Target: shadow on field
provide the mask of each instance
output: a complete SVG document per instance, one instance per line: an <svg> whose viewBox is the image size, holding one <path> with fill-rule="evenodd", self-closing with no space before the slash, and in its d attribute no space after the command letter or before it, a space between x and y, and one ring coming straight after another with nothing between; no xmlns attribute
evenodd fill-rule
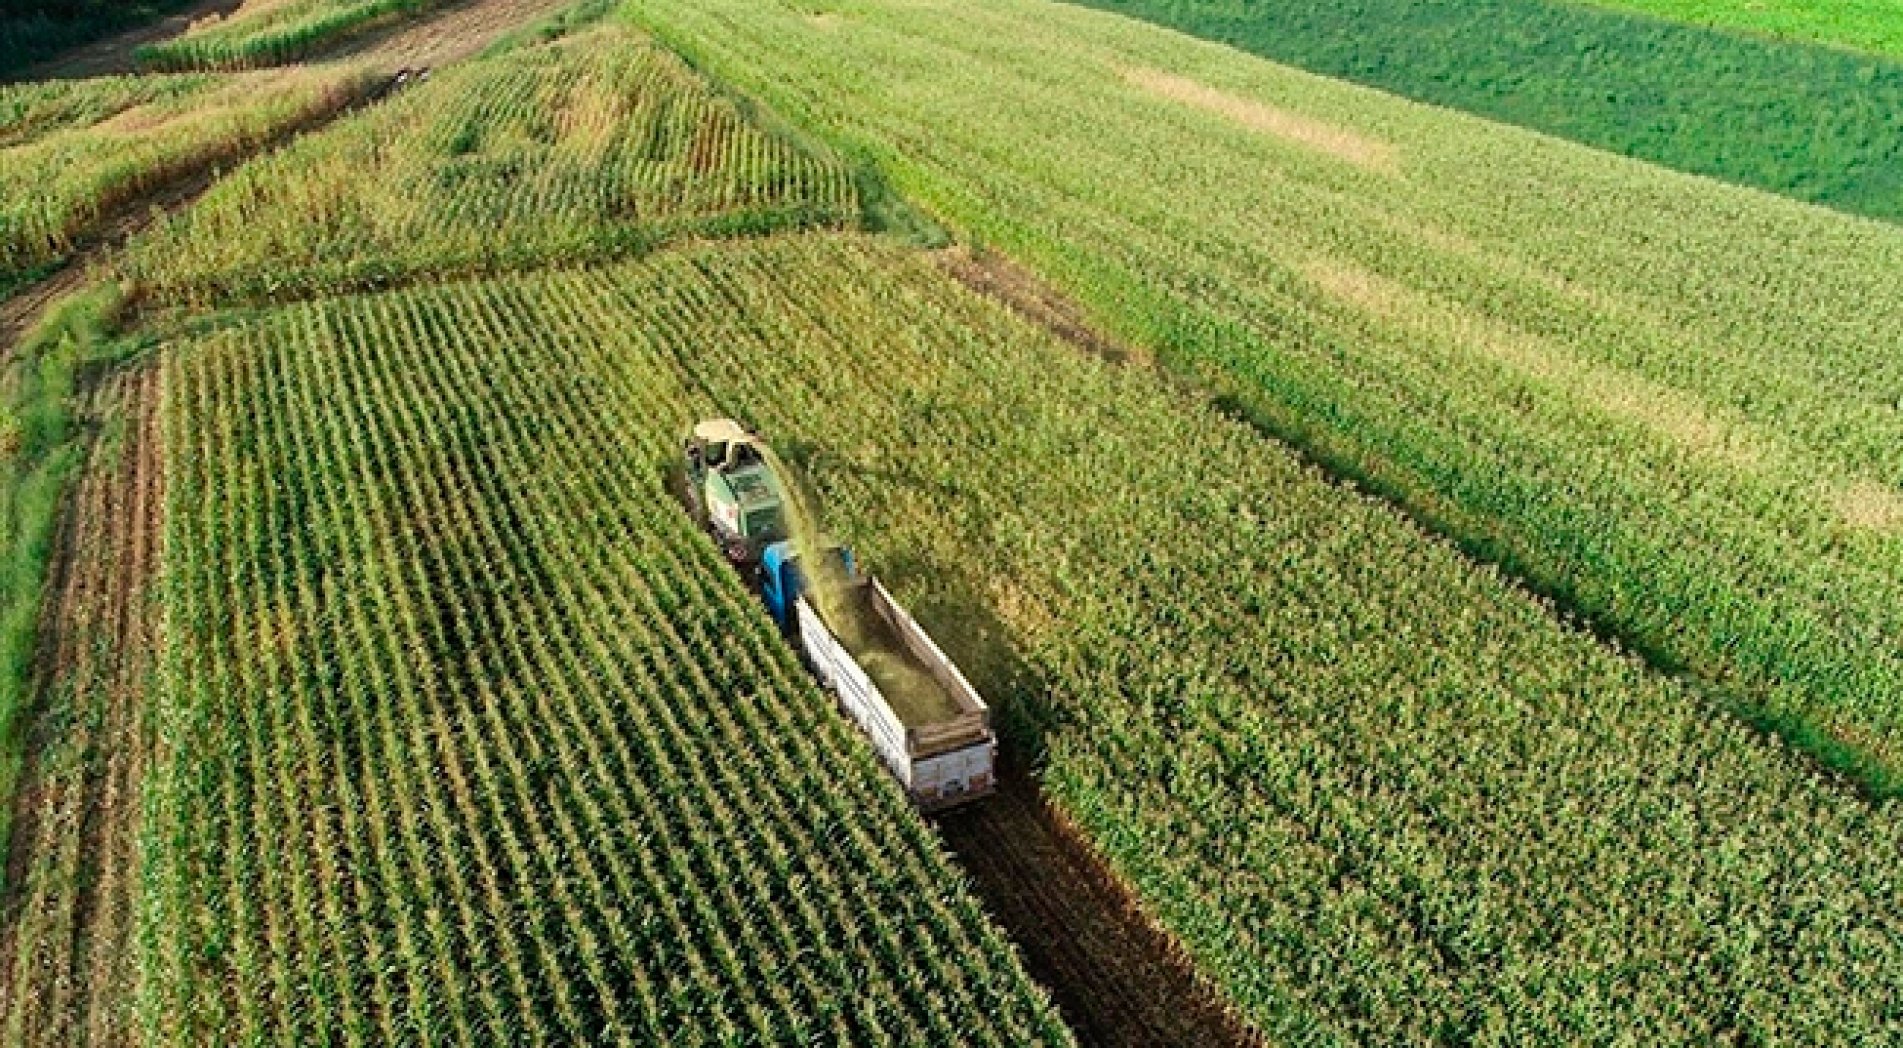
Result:
<svg viewBox="0 0 1903 1048"><path fill-rule="evenodd" d="M1115 1046L1196 1046L1265 1044L1200 978L1177 941L1154 922L1067 817L1049 802L1031 769L1063 714L1048 704L1046 686L1013 648L1009 631L957 567L902 554L880 562L881 575L932 579L932 594L912 607L994 707L1002 751L996 795L932 819L995 919L1017 945L1032 976L1045 987L1083 1044Z"/></svg>

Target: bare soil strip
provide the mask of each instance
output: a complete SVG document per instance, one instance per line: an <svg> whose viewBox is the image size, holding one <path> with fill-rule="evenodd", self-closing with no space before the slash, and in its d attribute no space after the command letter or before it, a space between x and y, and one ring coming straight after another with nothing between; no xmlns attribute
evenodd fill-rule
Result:
<svg viewBox="0 0 1903 1048"><path fill-rule="evenodd" d="M1006 762L996 796L939 818L938 828L978 888L992 914L1020 948L1030 975L1048 990L1082 1044L1110 1046L1261 1046L1267 1042L1241 1019L1199 975L1178 942L1144 912L1126 885L1116 877L1061 813L1051 807L1034 781Z"/></svg>
<svg viewBox="0 0 1903 1048"><path fill-rule="evenodd" d="M65 54L21 71L16 79L23 81L83 78L136 72L135 52L140 47L183 34L196 21L216 15L226 15L238 8L243 0L199 0L188 7L171 15L79 47Z"/></svg>
<svg viewBox="0 0 1903 1048"><path fill-rule="evenodd" d="M1000 302L1030 322L1044 328L1082 350L1115 363L1151 363L1148 355L1121 343L1091 325L1083 309L1025 269L1000 254L988 251L976 252L965 246L956 246L937 253L941 266L952 276L974 291Z"/></svg>
<svg viewBox="0 0 1903 1048"><path fill-rule="evenodd" d="M7 863L7 893L0 915L0 1041L26 1045L118 1045L133 1041L132 911L136 877L139 784L150 737L142 715L160 620L152 591L159 547L164 483L158 425L159 369L149 364L111 376L87 397L83 422L91 431L90 454L61 522L41 635L41 675L28 718L26 754Z"/></svg>
<svg viewBox="0 0 1903 1048"><path fill-rule="evenodd" d="M318 56L323 59L367 61L387 73L438 66L478 53L506 33L532 23L572 4L575 0L470 0L439 9L419 19L406 20L351 38Z"/></svg>

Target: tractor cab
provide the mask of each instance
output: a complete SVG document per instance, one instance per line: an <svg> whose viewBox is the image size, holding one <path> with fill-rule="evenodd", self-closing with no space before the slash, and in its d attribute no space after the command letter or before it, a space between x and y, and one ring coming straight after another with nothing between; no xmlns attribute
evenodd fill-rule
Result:
<svg viewBox="0 0 1903 1048"><path fill-rule="evenodd" d="M686 484L692 508L703 517L729 558L737 563L756 563L764 547L787 537L784 501L780 483L757 437L731 418L698 422L683 443Z"/></svg>

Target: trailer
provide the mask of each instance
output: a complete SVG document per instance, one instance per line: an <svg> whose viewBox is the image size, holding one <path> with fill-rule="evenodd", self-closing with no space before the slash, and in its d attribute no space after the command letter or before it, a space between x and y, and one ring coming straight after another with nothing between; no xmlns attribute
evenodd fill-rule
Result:
<svg viewBox="0 0 1903 1048"><path fill-rule="evenodd" d="M843 638L826 620L805 587L793 544L781 541L766 548L762 560L761 589L774 619L795 636L807 664L869 738L877 754L922 810L939 811L976 800L995 791L996 740L988 707L951 660L877 579L858 575L848 550L831 545L820 555L837 558L846 584L830 599L848 604L859 637Z"/></svg>

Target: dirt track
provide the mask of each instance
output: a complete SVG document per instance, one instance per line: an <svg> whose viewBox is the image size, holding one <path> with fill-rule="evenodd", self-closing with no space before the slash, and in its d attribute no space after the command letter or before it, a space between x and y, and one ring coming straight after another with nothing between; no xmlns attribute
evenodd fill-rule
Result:
<svg viewBox="0 0 1903 1048"><path fill-rule="evenodd" d="M445 7L420 19L403 21L339 43L313 60L366 61L385 72L438 66L478 53L506 33L532 23L572 4L575 0L470 0Z"/></svg>
<svg viewBox="0 0 1903 1048"><path fill-rule="evenodd" d="M17 79L23 81L82 78L127 73L135 70L134 54L139 47L181 34L195 21L215 15L224 15L236 9L243 0L198 0L187 8L161 19L88 44L48 61L20 72Z"/></svg>
<svg viewBox="0 0 1903 1048"><path fill-rule="evenodd" d="M1049 991L1083 1044L1111 1046L1253 1046L1265 1043L1199 982L1189 961L1171 937L1141 912L1127 888L1113 877L1064 819L1046 804L1033 781L1006 766L997 796L939 818L938 828L972 878L989 909L1021 949L1029 972Z"/></svg>
<svg viewBox="0 0 1903 1048"><path fill-rule="evenodd" d="M159 615L151 594L160 537L164 478L157 421L158 369L149 365L112 377L88 398L84 422L97 436L72 500L63 516L50 576L40 649L41 675L26 717L27 746L6 868L7 904L0 927L0 1042L25 1045L122 1044L132 1041L132 909L137 857L138 790L149 739L142 717Z"/></svg>

